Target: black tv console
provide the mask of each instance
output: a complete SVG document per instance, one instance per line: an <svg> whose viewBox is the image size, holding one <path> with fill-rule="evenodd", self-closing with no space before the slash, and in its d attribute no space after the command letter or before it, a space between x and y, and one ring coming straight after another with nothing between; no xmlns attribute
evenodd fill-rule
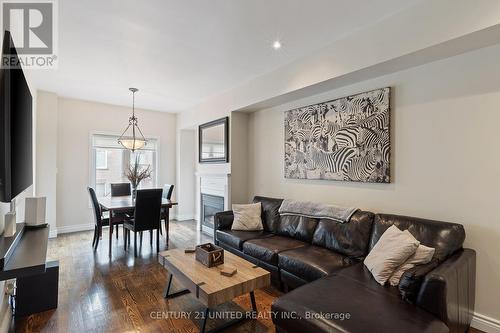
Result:
<svg viewBox="0 0 500 333"><path fill-rule="evenodd" d="M57 308L58 292L58 276L59 266L57 261L47 263L46 261L49 230L49 226L41 228L26 228L23 223L16 226L19 230L16 234L17 239L4 240L6 244L12 244L15 246L9 246L9 252L3 263L3 267L0 271L0 281L15 279L17 280L16 296L20 296L16 300L16 306L19 310L18 315L28 315L47 310ZM37 293L43 291L43 297Z"/></svg>

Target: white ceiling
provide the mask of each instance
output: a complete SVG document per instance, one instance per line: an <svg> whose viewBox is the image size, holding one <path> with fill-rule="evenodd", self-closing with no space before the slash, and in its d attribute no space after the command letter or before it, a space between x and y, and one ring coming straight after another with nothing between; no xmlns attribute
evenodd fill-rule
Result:
<svg viewBox="0 0 500 333"><path fill-rule="evenodd" d="M153 0L143 1L121 0L63 0L59 2L59 70L34 70L32 74L38 89L51 91L63 96L127 106L131 105L131 96L127 88L133 86L141 89L136 96L137 107L161 111L180 112L255 77L271 71L296 59L311 53L345 35L381 20L413 4L419 0L174 0ZM283 47L276 52L271 46L275 39L280 39Z"/></svg>

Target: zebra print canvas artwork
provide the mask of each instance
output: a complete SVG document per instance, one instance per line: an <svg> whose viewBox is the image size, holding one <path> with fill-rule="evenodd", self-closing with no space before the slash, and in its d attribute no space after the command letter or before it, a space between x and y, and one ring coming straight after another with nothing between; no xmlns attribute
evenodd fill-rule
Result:
<svg viewBox="0 0 500 333"><path fill-rule="evenodd" d="M320 179L365 182L390 183L390 87L380 89L292 110L285 112L285 178L298 179Z"/></svg>

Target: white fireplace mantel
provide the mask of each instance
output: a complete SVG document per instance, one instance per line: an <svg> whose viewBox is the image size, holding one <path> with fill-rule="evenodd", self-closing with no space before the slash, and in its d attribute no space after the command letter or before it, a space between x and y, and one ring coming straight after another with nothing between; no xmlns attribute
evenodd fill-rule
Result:
<svg viewBox="0 0 500 333"><path fill-rule="evenodd" d="M199 193L197 201L201 204L201 196L205 194L222 197L224 198L224 210L231 210L231 195L230 191L231 185L231 174L222 170L218 172L213 172L217 170L210 170L210 172L196 172L197 182L199 186ZM198 213L201 229L202 230L212 235L213 231L206 226L202 224L201 225L202 217L199 215L203 214L201 208Z"/></svg>
<svg viewBox="0 0 500 333"><path fill-rule="evenodd" d="M197 177L199 177L200 190L200 194L207 194L224 197L224 209L229 210L231 206L230 197L230 174L224 173L196 173Z"/></svg>

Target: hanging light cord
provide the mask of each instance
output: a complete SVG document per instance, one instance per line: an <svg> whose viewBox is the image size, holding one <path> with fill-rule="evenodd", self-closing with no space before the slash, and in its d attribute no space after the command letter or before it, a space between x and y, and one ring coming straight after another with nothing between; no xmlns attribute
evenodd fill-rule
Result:
<svg viewBox="0 0 500 333"><path fill-rule="evenodd" d="M133 144L132 151L135 151L136 145L136 140L135 129L137 125L137 121L135 117L135 92L137 91L133 91L133 114L131 120L133 123L132 131L133 139ZM130 119L129 122L130 124Z"/></svg>
<svg viewBox="0 0 500 333"><path fill-rule="evenodd" d="M140 128L137 124L138 122L136 117L135 116L135 92L137 91L134 91L133 94L133 112L132 119L134 124L133 131L133 135L135 140L135 129L137 128L144 142L145 141L146 141L144 136Z"/></svg>

